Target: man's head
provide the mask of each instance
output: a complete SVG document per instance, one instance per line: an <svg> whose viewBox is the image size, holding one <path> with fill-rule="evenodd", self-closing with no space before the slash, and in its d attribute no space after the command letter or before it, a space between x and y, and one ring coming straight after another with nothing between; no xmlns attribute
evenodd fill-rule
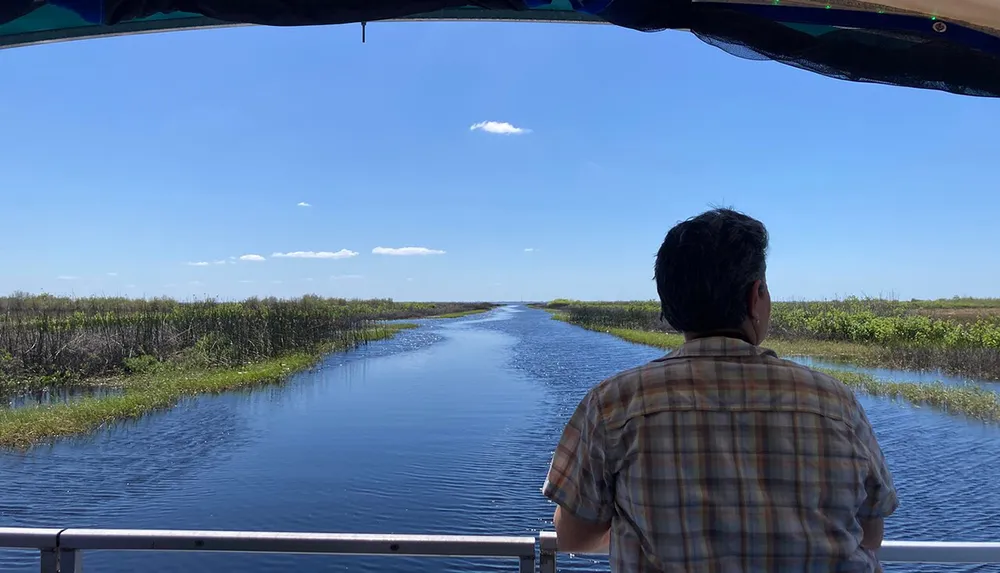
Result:
<svg viewBox="0 0 1000 573"><path fill-rule="evenodd" d="M706 335L725 332L742 332L756 345L766 337L770 319L770 299L765 278L768 233L762 223L750 217L729 209L715 209L679 223L669 231L657 254L655 265L655 278L663 316L674 328L688 335Z"/></svg>

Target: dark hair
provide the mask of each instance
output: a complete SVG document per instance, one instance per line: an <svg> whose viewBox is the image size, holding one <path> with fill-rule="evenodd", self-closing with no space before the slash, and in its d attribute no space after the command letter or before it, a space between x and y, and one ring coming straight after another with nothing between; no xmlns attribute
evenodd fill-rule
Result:
<svg viewBox="0 0 1000 573"><path fill-rule="evenodd" d="M748 316L747 296L748 290L754 282L765 278L768 234L762 222L730 209L714 209L677 224L667 234L657 254L655 264L655 279L661 303L662 318L678 331L702 333L738 329Z"/></svg>

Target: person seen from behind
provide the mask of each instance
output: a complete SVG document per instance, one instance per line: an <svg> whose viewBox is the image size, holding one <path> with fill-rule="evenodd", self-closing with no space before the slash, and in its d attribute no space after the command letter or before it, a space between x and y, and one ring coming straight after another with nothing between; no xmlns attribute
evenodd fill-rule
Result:
<svg viewBox="0 0 1000 573"><path fill-rule="evenodd" d="M560 550L583 553L609 552L614 573L880 572L876 553L883 540L883 520L899 507L893 479L864 410L849 387L829 376L780 358L760 345L769 330L771 303L765 275L768 235L763 223L730 209L715 209L680 223L669 231L655 258L655 279L664 319L684 335L685 343L666 356L603 381L587 393L567 423L552 460L542 493L558 505L553 518Z"/></svg>

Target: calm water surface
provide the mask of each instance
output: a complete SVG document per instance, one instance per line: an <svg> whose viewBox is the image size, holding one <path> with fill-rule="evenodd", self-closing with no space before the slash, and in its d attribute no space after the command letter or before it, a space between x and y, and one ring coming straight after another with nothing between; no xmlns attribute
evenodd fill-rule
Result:
<svg viewBox="0 0 1000 573"><path fill-rule="evenodd" d="M660 352L549 319L547 312L507 306L484 316L424 323L424 327L350 353L331 356L318 369L298 375L282 387L187 400L174 409L81 438L62 441L24 453L0 452L0 526L111 527L523 535L550 528L552 507L539 493L552 450L568 416L590 386L611 374L656 358ZM1000 471L1000 429L888 401L862 399L896 475L902 506L887 523L887 539L1000 540L1000 489L995 484ZM516 570L515 561L500 560L89 552L84 557L85 571L180 571L187 572L364 571L411 572ZM29 552L0 552L0 571L37 571L37 556ZM564 570L607 571L607 560L561 557ZM888 566L893 571L963 570L930 567ZM1000 571L1000 567L982 566L965 570Z"/></svg>

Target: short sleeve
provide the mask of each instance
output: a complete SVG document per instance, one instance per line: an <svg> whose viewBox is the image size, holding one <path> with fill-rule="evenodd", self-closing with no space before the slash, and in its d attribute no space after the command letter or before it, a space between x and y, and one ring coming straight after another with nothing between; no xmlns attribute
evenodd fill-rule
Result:
<svg viewBox="0 0 1000 573"><path fill-rule="evenodd" d="M864 484L867 496L866 500L858 510L858 518L864 519L884 518L890 516L899 506L897 494L889 468L869 420L862 406L857 402L858 416L859 421L855 427L855 433L862 447L868 453L869 467L868 475Z"/></svg>
<svg viewBox="0 0 1000 573"><path fill-rule="evenodd" d="M582 400L567 424L557 445L543 489L543 495L580 519L598 523L609 522L613 516L613 496L610 476L606 470L605 428L596 394L592 391Z"/></svg>

